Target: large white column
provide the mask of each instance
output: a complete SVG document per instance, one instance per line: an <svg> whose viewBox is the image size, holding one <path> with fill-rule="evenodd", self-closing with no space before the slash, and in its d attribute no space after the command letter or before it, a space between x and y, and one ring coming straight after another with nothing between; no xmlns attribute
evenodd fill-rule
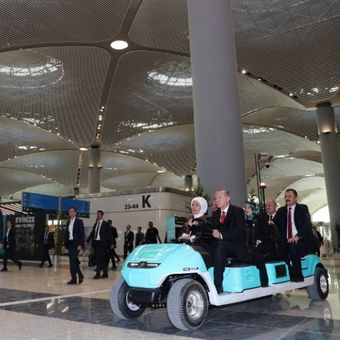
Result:
<svg viewBox="0 0 340 340"><path fill-rule="evenodd" d="M336 225L340 226L340 156L337 144L336 127L335 117L333 108L329 102L325 102L317 105L317 120L320 138L321 152L326 188L328 204L330 216L331 230L333 246L337 250L339 249L338 240L338 236L336 230Z"/></svg>
<svg viewBox="0 0 340 340"><path fill-rule="evenodd" d="M89 168L88 172L89 178L88 176L89 184L89 193L99 193L100 191L100 172L101 166L100 162L101 152L100 147L96 145L92 145L89 151Z"/></svg>
<svg viewBox="0 0 340 340"><path fill-rule="evenodd" d="M190 42L191 62L193 81L193 98L197 173L206 192L213 197L214 192L219 188L229 188L231 193L232 202L236 204L243 204L246 199L246 181L244 160L242 130L237 75L237 66L231 2L227 0L188 0L188 7Z"/></svg>

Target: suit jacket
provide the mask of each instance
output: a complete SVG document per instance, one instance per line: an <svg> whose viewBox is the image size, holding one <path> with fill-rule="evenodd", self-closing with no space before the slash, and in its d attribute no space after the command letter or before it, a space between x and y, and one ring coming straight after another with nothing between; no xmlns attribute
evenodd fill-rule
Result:
<svg viewBox="0 0 340 340"><path fill-rule="evenodd" d="M47 238L47 243L48 249L51 249L55 247L54 236L52 232L49 232ZM44 232L41 237L40 242L43 245L45 245L45 232Z"/></svg>
<svg viewBox="0 0 340 340"><path fill-rule="evenodd" d="M109 226L110 243L111 244L115 246L116 246L116 240L118 237L117 229L113 226Z"/></svg>
<svg viewBox="0 0 340 340"><path fill-rule="evenodd" d="M270 243L274 241L278 241L280 237L280 235L278 232L278 228L274 221L273 220L274 224L269 224L269 217L267 213L262 213L258 215L255 227L255 238L256 240L260 240L264 243Z"/></svg>
<svg viewBox="0 0 340 340"><path fill-rule="evenodd" d="M124 234L125 245L133 245L134 238L134 234L131 230L129 231L125 231Z"/></svg>
<svg viewBox="0 0 340 340"><path fill-rule="evenodd" d="M9 248L13 250L14 249L16 249L16 232L15 227L11 227L11 228L8 235L8 240L6 237L7 233L7 229L5 229L4 238L4 246L6 249L8 244L9 246Z"/></svg>
<svg viewBox="0 0 340 340"><path fill-rule="evenodd" d="M245 239L245 219L243 209L239 207L230 204L228 210L228 211L223 224L220 223L221 210L218 209L212 213L211 223L214 229L218 229L222 235L224 241L229 241L233 243L240 243L245 244L246 240Z"/></svg>
<svg viewBox="0 0 340 340"><path fill-rule="evenodd" d="M110 244L112 244L110 232L110 225L107 221L103 220L101 225L99 233L100 239L103 245L107 247ZM88 238L87 237L87 242L92 241L90 240L95 240L95 235L97 223L97 221L94 225L92 230Z"/></svg>
<svg viewBox="0 0 340 340"><path fill-rule="evenodd" d="M297 231L297 235L304 243L308 245L308 244L312 245L313 241L312 226L310 214L307 206L303 204L296 204L294 215L294 220ZM287 212L288 214L287 206L279 208L274 218L274 223L277 224L282 241L285 242L287 241Z"/></svg>
<svg viewBox="0 0 340 340"><path fill-rule="evenodd" d="M83 220L76 218L73 227L73 241L76 246L81 246L82 248L84 247L85 237L84 227ZM68 248L70 244L69 239L69 227L70 221L69 219L66 225L66 229L64 243L65 247Z"/></svg>

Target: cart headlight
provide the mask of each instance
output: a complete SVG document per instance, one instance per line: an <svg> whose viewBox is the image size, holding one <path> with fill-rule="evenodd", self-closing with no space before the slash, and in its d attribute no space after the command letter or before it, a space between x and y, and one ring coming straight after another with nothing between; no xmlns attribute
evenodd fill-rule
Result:
<svg viewBox="0 0 340 340"><path fill-rule="evenodd" d="M161 264L159 263L152 263L144 261L140 261L142 262L130 262L126 265L130 268L137 268L150 269L158 267Z"/></svg>

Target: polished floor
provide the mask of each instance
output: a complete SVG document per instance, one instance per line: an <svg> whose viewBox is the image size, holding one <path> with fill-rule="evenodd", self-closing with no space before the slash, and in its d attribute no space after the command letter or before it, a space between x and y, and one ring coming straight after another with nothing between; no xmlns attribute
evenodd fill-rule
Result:
<svg viewBox="0 0 340 340"><path fill-rule="evenodd" d="M9 266L9 272L0 272L0 340L5 339L139 339L197 338L202 339L340 339L340 294L339 290L340 266L340 259L329 259L323 261L330 273L330 293L327 301L310 301L303 289L234 305L210 309L208 318L204 326L198 331L183 332L173 327L168 319L165 309L148 309L138 320L120 320L113 315L108 300L112 284L120 275L119 270L110 272L110 279L92 280L93 270L84 266L85 280L82 285L72 286L65 285L69 277L67 265L57 269L38 268L36 265L26 264L20 272L13 266Z"/></svg>

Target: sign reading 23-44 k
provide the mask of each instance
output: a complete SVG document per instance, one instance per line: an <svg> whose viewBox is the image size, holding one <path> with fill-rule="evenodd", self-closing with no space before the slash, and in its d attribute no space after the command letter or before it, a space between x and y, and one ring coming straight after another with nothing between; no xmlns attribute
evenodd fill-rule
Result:
<svg viewBox="0 0 340 340"><path fill-rule="evenodd" d="M141 209L152 208L150 201L151 195L149 194L143 194L141 197L141 202L139 198L137 203L136 201L135 203L134 199L128 199L128 203L124 204L124 210L135 209Z"/></svg>

